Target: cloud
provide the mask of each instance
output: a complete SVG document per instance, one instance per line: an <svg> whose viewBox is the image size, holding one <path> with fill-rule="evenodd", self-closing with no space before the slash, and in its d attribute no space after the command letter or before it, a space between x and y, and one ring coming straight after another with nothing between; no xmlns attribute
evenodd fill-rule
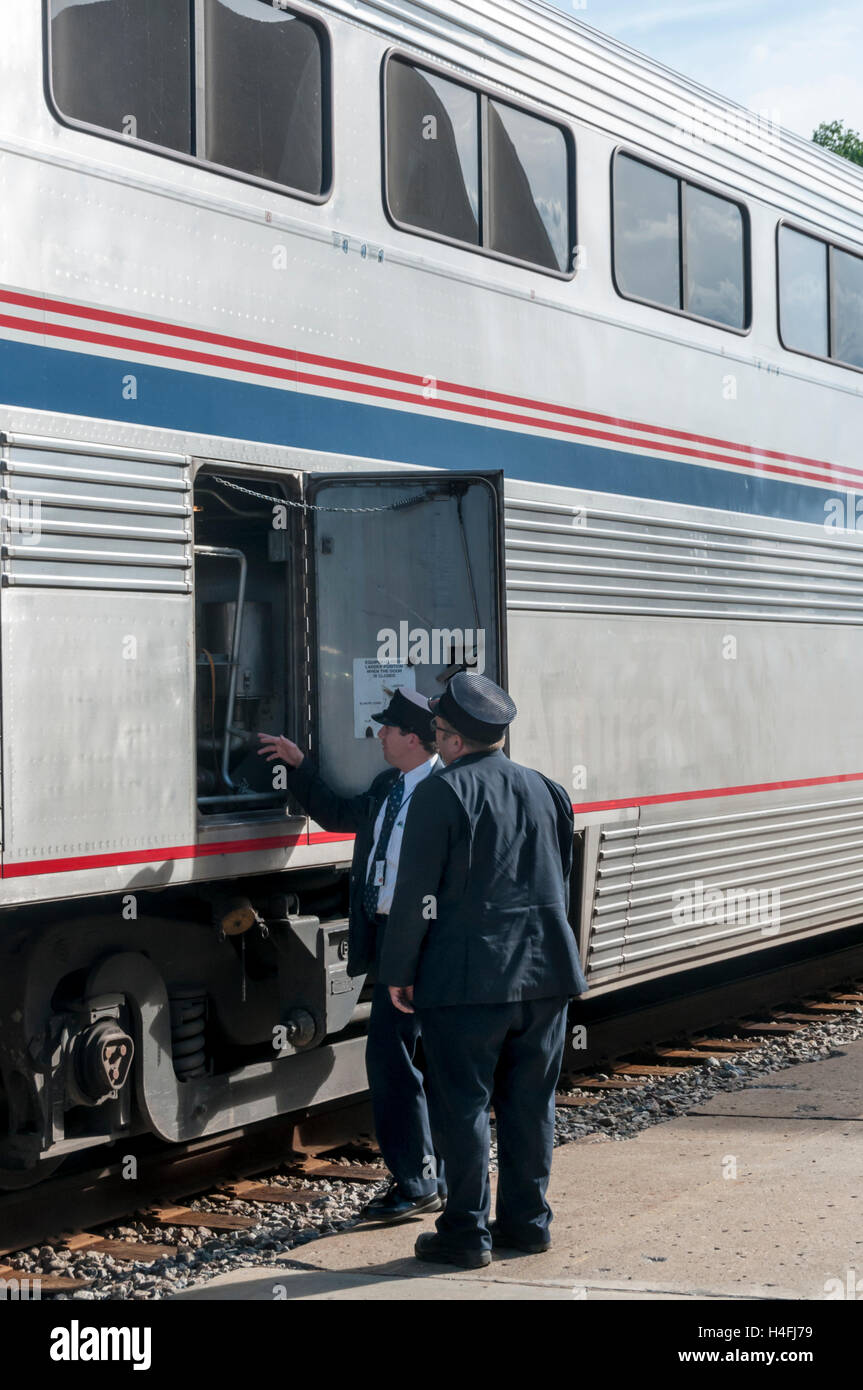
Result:
<svg viewBox="0 0 863 1390"><path fill-rule="evenodd" d="M835 73L811 82L796 82L751 90L744 103L753 110L759 112L766 111L771 121L808 139L823 121L842 120L848 125L859 130L863 122L863 80L842 73Z"/></svg>
<svg viewBox="0 0 863 1390"><path fill-rule="evenodd" d="M820 122L841 118L854 129L863 130L863 75L860 56L863 51L863 9L858 0L838 0L817 11L808 0L704 0L700 4L664 3L645 6L637 0L588 0L586 9L577 15L594 27L616 37L724 97L757 112L765 111L787 128L808 138ZM559 9L573 13L566 0L559 0Z"/></svg>
<svg viewBox="0 0 863 1390"><path fill-rule="evenodd" d="M602 10L602 5L593 4L589 1L584 13L584 20L605 32L637 47L634 35L663 27L697 23L701 25L706 20L737 14L747 15L752 13L752 0L706 0L694 10L691 4L672 5L651 9L642 6L629 10L623 5L615 5L615 13L606 15ZM559 8L564 9L568 8L564 2Z"/></svg>

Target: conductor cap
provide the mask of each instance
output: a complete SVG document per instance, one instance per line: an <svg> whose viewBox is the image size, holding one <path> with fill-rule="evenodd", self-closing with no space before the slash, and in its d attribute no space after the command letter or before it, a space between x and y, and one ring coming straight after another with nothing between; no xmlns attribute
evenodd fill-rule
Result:
<svg viewBox="0 0 863 1390"><path fill-rule="evenodd" d="M370 717L377 723L398 728L418 735L423 742L434 743L434 733L431 726L432 716L428 699L414 690L400 687L393 692L388 705L384 710Z"/></svg>
<svg viewBox="0 0 863 1390"><path fill-rule="evenodd" d="M433 711L447 721L457 733L474 742L486 744L496 743L503 737L517 713L516 705L506 692L485 676L469 672L458 672L450 681L443 695L430 701Z"/></svg>

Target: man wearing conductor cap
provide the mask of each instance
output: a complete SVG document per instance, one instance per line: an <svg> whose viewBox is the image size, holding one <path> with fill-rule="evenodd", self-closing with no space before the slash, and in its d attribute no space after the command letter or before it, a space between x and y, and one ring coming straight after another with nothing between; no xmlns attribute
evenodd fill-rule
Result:
<svg viewBox="0 0 863 1390"><path fill-rule="evenodd" d="M573 816L566 790L537 772L514 763L502 751L505 734L517 711L511 697L484 676L464 671L454 676L442 697L432 701L437 747L445 768L416 788L401 848L400 870L379 972L397 1008L417 1011L422 1021L432 1132L446 1165L448 1198L435 1234L420 1235L414 1250L419 1259L471 1268L489 1264L492 1244L536 1254L548 1248L551 1211L544 1197L550 1172L554 1129L554 1090L562 1060L569 998L587 989L567 912L573 848ZM489 1227L490 1201L488 1165L491 1104L496 1114L499 1171L495 1222Z"/></svg>
<svg viewBox="0 0 863 1390"><path fill-rule="evenodd" d="M397 876L406 815L415 792L438 766L428 700L411 689L396 689L385 709L371 717L382 726L378 736L389 769L379 774L365 793L351 798L337 795L310 765L297 745L283 737L261 734L261 754L285 763L289 773L289 786L296 799L325 830L351 832L356 834L350 880L348 972L354 977L371 971L379 959ZM397 1010L383 984L374 987L366 1050L366 1063L378 1144L395 1181L389 1191L366 1207L364 1218L391 1224L440 1209L444 1186L443 1172L432 1143L422 1074L415 1060L421 1031L417 1017Z"/></svg>

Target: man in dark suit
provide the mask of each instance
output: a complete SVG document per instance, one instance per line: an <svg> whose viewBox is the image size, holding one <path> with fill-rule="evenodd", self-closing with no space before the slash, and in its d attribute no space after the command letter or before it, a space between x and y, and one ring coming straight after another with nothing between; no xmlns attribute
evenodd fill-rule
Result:
<svg viewBox="0 0 863 1390"><path fill-rule="evenodd" d="M438 767L429 701L412 690L396 690L387 708L372 718L383 725L378 735L389 769L378 775L366 792L354 797L340 797L323 781L295 743L283 737L260 735L262 755L286 764L290 791L318 824L327 830L356 833L350 880L348 973L355 977L375 969L381 951L396 879L407 810L416 788ZM440 1210L445 1178L432 1142L422 1073L417 1064L420 1021L396 1009L385 986L375 983L366 1049L366 1063L378 1144L395 1181L388 1192L365 1208L365 1219L394 1224L414 1216Z"/></svg>
<svg viewBox="0 0 863 1390"><path fill-rule="evenodd" d="M554 1131L554 1091L562 1062L569 998L587 989L567 911L573 850L573 810L565 790L539 773L512 762L502 751L505 733L517 710L507 694L485 677L464 671L454 676L443 696L433 702L438 750L446 767L416 791L405 830L399 876L379 973L398 1008L418 1011L422 1024L433 1135L446 1165L448 1198L435 1235L421 1235L414 1250L418 1258L472 1268L489 1264L492 1243L536 1254L548 1248L551 1211L544 1197L550 1173ZM488 1167L491 1104L496 1113L499 1171L495 1222L489 1230L490 1195Z"/></svg>

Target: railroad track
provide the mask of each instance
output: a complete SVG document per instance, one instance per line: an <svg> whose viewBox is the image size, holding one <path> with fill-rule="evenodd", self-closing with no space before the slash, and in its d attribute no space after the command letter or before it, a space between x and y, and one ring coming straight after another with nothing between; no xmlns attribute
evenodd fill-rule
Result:
<svg viewBox="0 0 863 1390"><path fill-rule="evenodd" d="M767 1018L740 1017L706 1033L696 1032L682 1039L672 1039L666 1044L640 1050L631 1058L619 1058L597 1077L593 1070L567 1071L561 1082L588 1094L575 1095L563 1090L556 1096L556 1104L564 1108L598 1104L602 1092L642 1088L646 1081L687 1073L709 1064L711 1058L728 1060L759 1049L770 1040L806 1033L808 1024L857 1022L863 1015L863 980L850 982L850 987L831 991L825 998L800 1000L774 1007Z"/></svg>
<svg viewBox="0 0 863 1390"><path fill-rule="evenodd" d="M389 1176L370 1136L370 1110L356 1104L315 1117L260 1127L250 1134L234 1134L142 1155L134 1183L124 1177L122 1160L89 1172L50 1179L37 1189L0 1194L0 1279L8 1282L32 1278L15 1259L25 1247L48 1246L60 1256L94 1252L143 1265L178 1256L177 1232L204 1231L214 1238L252 1231L258 1223L254 1214L284 1210L286 1218L326 1202L333 1194L319 1189L315 1183L361 1185L368 1195ZM589 1109L614 1092L636 1091L673 1077L755 1051L771 1041L805 1034L812 1023L859 1023L863 1013L863 977L852 976L828 990L787 996L769 1008L746 1009L745 996L753 993L751 979L725 1023L710 1027L677 1028L677 1000L669 1013L673 1023L663 1037L656 1008L647 1012L651 1030L627 1054L597 1059L592 1049L581 1067L566 1066L556 1104L563 1110ZM94 1281L55 1273L40 1275L41 1294L80 1292ZM99 1229L133 1215L149 1235L124 1238ZM754 994L763 998L764 977L754 979ZM353 1145L339 1162L327 1155ZM631 1018L623 1032L631 1042L634 1027Z"/></svg>

